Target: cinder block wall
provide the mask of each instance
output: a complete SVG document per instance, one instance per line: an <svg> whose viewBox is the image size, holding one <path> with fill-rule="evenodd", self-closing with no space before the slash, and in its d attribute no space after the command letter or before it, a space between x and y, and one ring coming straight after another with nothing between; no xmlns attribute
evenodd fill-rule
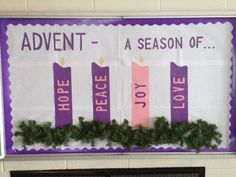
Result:
<svg viewBox="0 0 236 177"><path fill-rule="evenodd" d="M179 167L202 166L206 166L206 177L236 177L236 155L202 155L196 155L117 155L81 156L75 155L57 156L33 157L8 157L0 162L0 177L10 177L10 170L31 170L54 169L73 169L96 168L127 168L160 167ZM210 14L214 11L218 14L230 12L236 15L236 0L0 0L0 14L13 14L19 12L29 13L46 12L76 12L95 14L106 14L113 13L121 15L127 13L141 14L147 12L152 12L156 13L163 12L168 15L168 13L175 14L175 12L182 12L182 14L191 15L196 11L204 12L204 14Z"/></svg>
<svg viewBox="0 0 236 177"><path fill-rule="evenodd" d="M0 11L69 11L92 12L124 12L124 11L128 12L132 12L169 11L214 11L236 10L236 4L235 0L0 0Z"/></svg>

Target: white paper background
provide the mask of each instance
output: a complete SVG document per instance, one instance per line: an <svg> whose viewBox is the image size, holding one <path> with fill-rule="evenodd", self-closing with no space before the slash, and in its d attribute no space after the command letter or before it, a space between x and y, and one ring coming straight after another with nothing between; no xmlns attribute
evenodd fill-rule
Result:
<svg viewBox="0 0 236 177"><path fill-rule="evenodd" d="M93 114L92 107L91 62L98 62L99 57L103 56L105 60L104 66L110 66L111 108L111 118L116 119L120 122L125 118L131 121L131 62L137 62L140 56L144 56L144 61L143 65L148 65L150 69L150 117L164 116L170 120L170 75L170 62L172 61L179 65L188 65L189 91L189 121L193 121L201 118L217 125L223 136L223 141L221 147L228 147L229 143L230 94L231 54L232 26L229 22L224 24L220 23L215 24L207 23L209 24L169 25L120 26L122 25L114 26L110 25L106 26L84 25L80 26L56 25L52 26L48 25L43 26L39 25L34 26L30 25L7 25L9 63L11 97L13 131L14 132L21 121L31 119L35 119L39 123L52 122L54 126L54 101L52 64L59 61L62 56L65 60L65 65L71 67L72 75L73 117L74 125L78 122L78 116L83 116L91 120ZM64 32L68 34L71 32L86 32L83 45L84 50L66 51L20 51L24 32L30 33L33 32ZM181 49L140 50L136 47L138 38L143 37L159 38L177 37L183 36L185 46ZM191 49L188 45L188 39L192 36L204 36L203 42L198 49ZM22 149L20 138L13 137L13 148L18 149ZM71 142L69 148L77 148L90 147L90 145L82 145L79 143ZM132 50L124 50L125 42L128 37L132 45ZM37 145L29 148L40 149L48 149L42 145ZM96 148L105 147L105 142L98 142ZM97 40L99 44L91 47L91 41ZM214 45L214 49L203 48Z"/></svg>

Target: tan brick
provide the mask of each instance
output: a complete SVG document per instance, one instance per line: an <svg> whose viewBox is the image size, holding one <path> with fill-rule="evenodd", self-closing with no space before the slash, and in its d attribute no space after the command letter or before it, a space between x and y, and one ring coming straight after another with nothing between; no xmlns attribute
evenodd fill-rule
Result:
<svg viewBox="0 0 236 177"><path fill-rule="evenodd" d="M226 169L231 168L235 168L236 170L236 159L218 159L214 158L216 159L192 159L191 162L191 166L204 166L209 169L215 169L224 168ZM235 175L236 177L236 174Z"/></svg>
<svg viewBox="0 0 236 177"><path fill-rule="evenodd" d="M180 0L176 1L172 0L161 0L161 10L166 11L171 11L188 10L221 10L225 10L225 0Z"/></svg>
<svg viewBox="0 0 236 177"><path fill-rule="evenodd" d="M28 0L28 10L33 11L92 11L93 9L93 0Z"/></svg>
<svg viewBox="0 0 236 177"><path fill-rule="evenodd" d="M236 169L220 169L219 172L219 177L235 177L236 175ZM217 175L216 177L218 177Z"/></svg>
<svg viewBox="0 0 236 177"><path fill-rule="evenodd" d="M4 171L3 167L3 163L4 162L0 161L0 172L3 172Z"/></svg>
<svg viewBox="0 0 236 177"><path fill-rule="evenodd" d="M130 11L155 11L160 10L159 1L161 0L95 0L95 11L121 11L125 12Z"/></svg>
<svg viewBox="0 0 236 177"><path fill-rule="evenodd" d="M130 159L129 162L129 167L132 168L140 168L157 167L189 167L190 165L190 159Z"/></svg>
<svg viewBox="0 0 236 177"><path fill-rule="evenodd" d="M67 163L67 169L80 169L97 168L128 168L128 160L126 159L84 159L82 160L68 160Z"/></svg>
<svg viewBox="0 0 236 177"><path fill-rule="evenodd" d="M25 11L26 9L27 0L0 0L0 11Z"/></svg>
<svg viewBox="0 0 236 177"><path fill-rule="evenodd" d="M220 174L220 170L218 169L207 169L207 167L205 173L206 177L221 177Z"/></svg>
<svg viewBox="0 0 236 177"><path fill-rule="evenodd" d="M10 177L10 172L0 172L0 177Z"/></svg>
<svg viewBox="0 0 236 177"><path fill-rule="evenodd" d="M227 10L236 10L236 0L226 0L226 2L227 4L226 3Z"/></svg>
<svg viewBox="0 0 236 177"><path fill-rule="evenodd" d="M65 160L37 160L39 161L33 160L35 161L4 161L3 163L4 171L7 172L13 170L39 170L56 169L65 169L66 167L66 165Z"/></svg>

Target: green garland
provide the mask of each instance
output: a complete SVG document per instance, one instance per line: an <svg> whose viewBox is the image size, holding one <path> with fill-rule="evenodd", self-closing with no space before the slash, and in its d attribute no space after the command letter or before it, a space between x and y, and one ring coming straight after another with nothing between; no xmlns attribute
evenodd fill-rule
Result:
<svg viewBox="0 0 236 177"><path fill-rule="evenodd" d="M220 134L216 125L202 120L197 120L196 122L184 123L174 123L170 125L164 117L156 117L153 128L147 128L140 126L137 129L130 126L128 121L124 120L123 124L119 124L114 120L112 120L111 124L106 124L102 122L89 121L85 121L83 117L79 117L79 125L70 125L60 128L53 128L50 122L43 125L39 125L33 120L23 121L19 126L19 130L15 132L14 136L21 136L23 147L27 149L27 146L36 144L37 143L42 143L48 146L56 147L62 145L68 145L70 140L80 141L84 143L89 143L93 146L95 146L95 140L107 140L107 146L112 146L112 143L117 143L130 150L135 147L144 148L148 148L154 145L173 144L187 147L189 149L193 149L198 152L204 147L211 149L216 149L218 145L222 142Z"/></svg>

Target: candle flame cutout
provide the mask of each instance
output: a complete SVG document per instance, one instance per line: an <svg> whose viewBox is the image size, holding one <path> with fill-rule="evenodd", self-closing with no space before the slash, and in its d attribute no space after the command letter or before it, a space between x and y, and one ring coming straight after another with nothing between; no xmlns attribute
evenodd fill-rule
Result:
<svg viewBox="0 0 236 177"><path fill-rule="evenodd" d="M139 62L142 63L144 63L144 57L142 56L139 57Z"/></svg>
<svg viewBox="0 0 236 177"><path fill-rule="evenodd" d="M99 60L99 64L102 65L103 65L105 61L103 57L101 56Z"/></svg>
<svg viewBox="0 0 236 177"><path fill-rule="evenodd" d="M65 64L65 62L64 58L61 58L60 60L60 64L63 65Z"/></svg>

